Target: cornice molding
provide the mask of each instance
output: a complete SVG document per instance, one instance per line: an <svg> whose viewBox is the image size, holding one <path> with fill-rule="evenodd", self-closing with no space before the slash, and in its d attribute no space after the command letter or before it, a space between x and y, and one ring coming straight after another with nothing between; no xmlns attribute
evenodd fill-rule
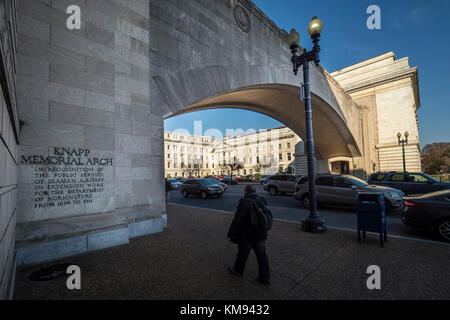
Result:
<svg viewBox="0 0 450 320"><path fill-rule="evenodd" d="M357 63L343 68L335 71L331 72L331 76L334 77L345 73L365 67L378 62L392 58L394 58L394 61L400 61L406 58L404 58L397 60L395 60L395 54L391 51L372 58L367 60L362 61Z"/></svg>
<svg viewBox="0 0 450 320"><path fill-rule="evenodd" d="M418 67L412 67L407 70L399 71L364 81L350 86L344 87L344 90L349 94L376 87L404 79L411 78L413 88L415 104L416 110L420 108L420 94L418 80Z"/></svg>
<svg viewBox="0 0 450 320"><path fill-rule="evenodd" d="M396 81L404 79L411 77L411 78L417 75L417 67L414 67L407 70L392 73L383 75L375 78L370 79L354 84L348 86L344 86L343 89L348 93L352 93L363 90L379 86Z"/></svg>

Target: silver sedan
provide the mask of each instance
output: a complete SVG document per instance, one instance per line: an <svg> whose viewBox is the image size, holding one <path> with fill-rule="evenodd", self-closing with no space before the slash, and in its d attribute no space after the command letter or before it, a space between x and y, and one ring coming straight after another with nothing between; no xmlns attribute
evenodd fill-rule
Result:
<svg viewBox="0 0 450 320"><path fill-rule="evenodd" d="M391 188L375 185L370 185L366 182L356 177L350 175L330 174L318 174L316 181L316 186L317 200L319 204L336 204L341 205L356 206L356 197L359 192L379 192L383 194L388 205L386 210L396 208L401 209L403 206L403 198L404 194L399 190ZM297 182L296 191L294 195L295 199L300 200L307 209L310 205L309 192L309 188L306 176Z"/></svg>

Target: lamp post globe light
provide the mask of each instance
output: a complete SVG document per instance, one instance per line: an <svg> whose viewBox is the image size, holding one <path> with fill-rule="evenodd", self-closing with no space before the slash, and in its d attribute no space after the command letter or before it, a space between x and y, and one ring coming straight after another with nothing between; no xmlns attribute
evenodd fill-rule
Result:
<svg viewBox="0 0 450 320"><path fill-rule="evenodd" d="M405 139L401 139L401 135L402 136L400 132L399 131L397 135L399 146L401 143L402 147L403 165L403 171L406 172L406 168L405 151L405 144L408 144L408 141L409 133L406 131L404 135L405 135Z"/></svg>
<svg viewBox="0 0 450 320"><path fill-rule="evenodd" d="M293 73L297 75L299 67L303 66L304 88L305 121L306 123L306 148L308 171L309 197L310 199L310 212L308 217L302 220L302 231L317 233L326 231L326 224L324 219L320 218L317 208L316 189L314 166L314 146L312 120L312 116L309 73L309 62L313 61L318 67L320 60L320 48L319 43L323 25L321 20L314 16L308 27L308 32L314 44L312 51L303 50L300 54L299 51L300 35L293 28L287 37L286 41L292 53Z"/></svg>

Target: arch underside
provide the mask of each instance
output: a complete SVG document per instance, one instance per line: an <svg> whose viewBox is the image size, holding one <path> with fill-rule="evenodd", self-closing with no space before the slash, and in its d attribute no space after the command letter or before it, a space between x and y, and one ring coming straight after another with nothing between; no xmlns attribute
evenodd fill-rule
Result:
<svg viewBox="0 0 450 320"><path fill-rule="evenodd" d="M262 113L279 121L294 131L302 140L306 140L306 133L304 104L299 95L300 88L292 85L280 84L265 84L263 85L256 85L240 88L215 95L190 105L172 114L171 117L190 112L218 108L239 108ZM346 122L345 118L326 102L313 92L311 95L313 115L313 131L316 156L320 158L347 157L356 157L361 156L358 146Z"/></svg>

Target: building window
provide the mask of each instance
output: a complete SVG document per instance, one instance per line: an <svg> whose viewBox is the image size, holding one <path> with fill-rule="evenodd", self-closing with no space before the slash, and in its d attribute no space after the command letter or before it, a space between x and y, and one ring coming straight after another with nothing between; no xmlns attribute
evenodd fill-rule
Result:
<svg viewBox="0 0 450 320"><path fill-rule="evenodd" d="M291 144L289 143L287 143L287 148L290 149L291 148Z"/></svg>
<svg viewBox="0 0 450 320"><path fill-rule="evenodd" d="M288 155L288 161L291 161L291 153L286 154Z"/></svg>
<svg viewBox="0 0 450 320"><path fill-rule="evenodd" d="M282 161L283 160L282 155L283 154L279 154L279 160Z"/></svg>

